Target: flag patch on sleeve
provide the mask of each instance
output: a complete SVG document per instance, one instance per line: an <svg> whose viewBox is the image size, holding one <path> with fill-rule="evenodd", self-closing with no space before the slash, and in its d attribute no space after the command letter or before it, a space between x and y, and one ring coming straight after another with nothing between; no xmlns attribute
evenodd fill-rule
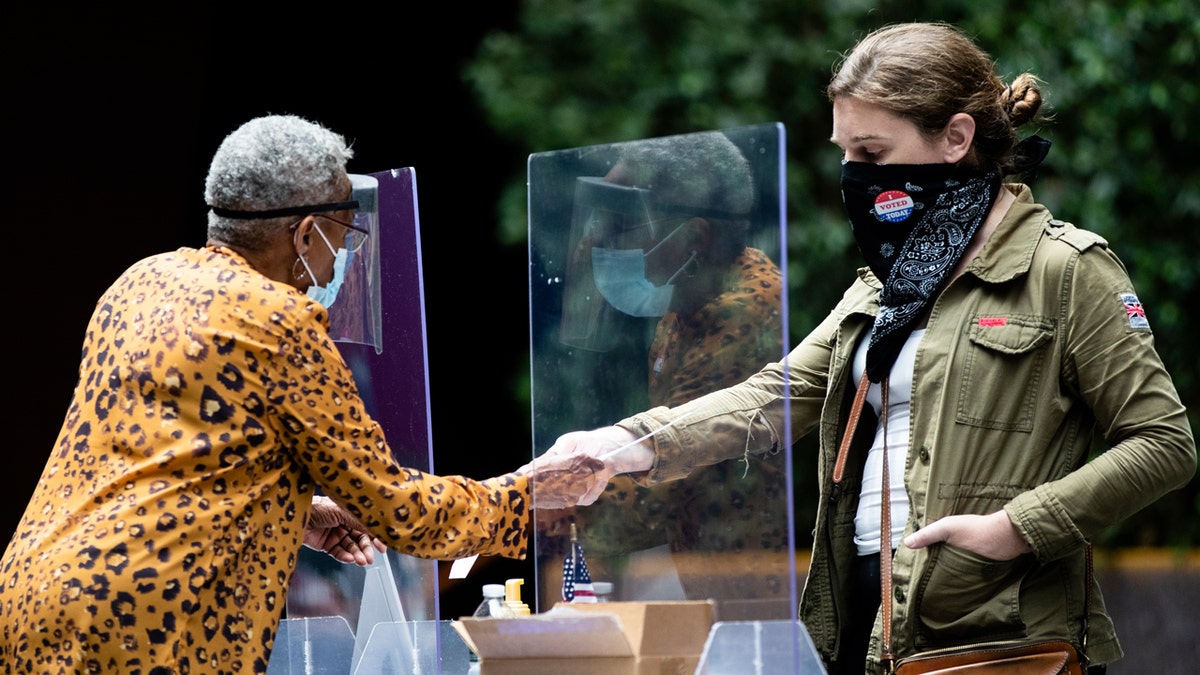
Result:
<svg viewBox="0 0 1200 675"><path fill-rule="evenodd" d="M1149 329L1150 327L1145 310L1135 294L1131 293L1120 293L1119 298L1123 306L1131 328L1140 329Z"/></svg>

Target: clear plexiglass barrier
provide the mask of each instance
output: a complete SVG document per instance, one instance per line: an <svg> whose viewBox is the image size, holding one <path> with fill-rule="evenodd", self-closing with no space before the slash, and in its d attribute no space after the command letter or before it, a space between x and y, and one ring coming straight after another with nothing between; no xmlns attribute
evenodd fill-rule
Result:
<svg viewBox="0 0 1200 675"><path fill-rule="evenodd" d="M565 432L598 428L655 406L674 406L740 381L787 353L784 155L784 126L773 123L532 154L528 162L533 456L542 454ZM561 600L565 557L583 555L591 581L611 583L611 600L713 600L717 619L732 621L796 619L796 574L790 500L790 455L743 456L734 448L728 461L696 469L684 479L645 488L619 475L594 505L556 511L535 511L536 611L545 611Z"/></svg>
<svg viewBox="0 0 1200 675"><path fill-rule="evenodd" d="M408 167L355 177L355 196L363 206L360 214L371 233L330 313L332 335L352 369L368 412L380 423L400 465L428 471L433 468L429 414L425 314L422 287L415 170ZM323 553L302 547L286 601L286 611L269 664L269 673L324 673L347 675L355 671L360 662L377 664L382 657L373 650L386 650L386 663L400 664L394 672L413 673L410 662L439 657L440 640L432 640L426 645L417 625L438 622L438 563L390 552L365 569L340 563ZM409 639L371 640L376 630L397 637L401 625ZM452 652L466 655L465 647L455 636Z"/></svg>
<svg viewBox="0 0 1200 675"><path fill-rule="evenodd" d="M674 406L742 380L788 352L783 125L767 124L532 154L528 163L533 456L544 453L561 433L604 426L655 406ZM683 479L644 488L621 476L593 506L534 512L534 577L524 596L535 613L546 612L563 599L564 563L569 559L614 601L711 600L713 623L697 673L824 673L796 613L798 591L791 502L791 453L789 448L771 457L729 452L730 459L695 470ZM475 667L463 639L438 614L438 564L390 552L367 568L338 564L319 552L303 549L269 666L269 674L466 673ZM423 299L419 242L414 171L403 169L377 173L377 244L350 297L357 303L339 347L351 365L369 411L382 425L401 465L433 471Z"/></svg>

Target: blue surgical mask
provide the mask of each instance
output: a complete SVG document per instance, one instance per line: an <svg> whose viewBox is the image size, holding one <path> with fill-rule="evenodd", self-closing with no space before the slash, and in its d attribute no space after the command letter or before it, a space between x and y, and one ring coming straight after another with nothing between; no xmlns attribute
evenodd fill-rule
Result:
<svg viewBox="0 0 1200 675"><path fill-rule="evenodd" d="M314 282L307 290L306 295L328 309L332 306L344 281L346 272L352 258L353 254L345 248L334 249L328 239L323 233L318 225L313 226L334 256L333 277L325 286L315 284L316 277L305 259L301 255L300 260Z"/></svg>
<svg viewBox="0 0 1200 675"><path fill-rule="evenodd" d="M663 285L656 286L646 278L645 260L659 246L684 226L680 225L646 253L639 249L617 249L596 247L592 249L592 267L594 282L598 291L614 308L626 314L637 317L660 317L668 312L674 289L674 281L697 256L695 251Z"/></svg>

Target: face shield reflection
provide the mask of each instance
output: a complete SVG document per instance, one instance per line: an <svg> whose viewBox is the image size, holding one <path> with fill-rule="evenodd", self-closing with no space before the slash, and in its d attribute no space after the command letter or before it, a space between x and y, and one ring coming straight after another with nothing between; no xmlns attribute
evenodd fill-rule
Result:
<svg viewBox="0 0 1200 675"><path fill-rule="evenodd" d="M343 285L329 311L331 337L335 340L373 346L378 354L382 351L381 332L381 311L379 253L378 180L370 175L349 174L353 186L352 199L359 203L351 226L347 228L343 245L351 255L347 266Z"/></svg>
<svg viewBox="0 0 1200 675"><path fill-rule="evenodd" d="M649 190L609 183L598 177L577 177L576 182L564 285L560 341L569 346L596 352L610 351L618 342L625 327L621 319L622 313L606 300L595 282L594 251L625 251L641 260L642 254L656 243L656 225L651 216L651 196Z"/></svg>

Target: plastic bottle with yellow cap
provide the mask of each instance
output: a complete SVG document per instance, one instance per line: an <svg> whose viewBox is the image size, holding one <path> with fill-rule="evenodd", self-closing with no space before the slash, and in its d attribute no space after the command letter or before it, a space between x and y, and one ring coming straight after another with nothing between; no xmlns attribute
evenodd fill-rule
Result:
<svg viewBox="0 0 1200 675"><path fill-rule="evenodd" d="M520 578L512 578L505 581L505 604L512 610L514 615L518 617L531 615L531 611L528 605L521 600L521 590L524 580Z"/></svg>

